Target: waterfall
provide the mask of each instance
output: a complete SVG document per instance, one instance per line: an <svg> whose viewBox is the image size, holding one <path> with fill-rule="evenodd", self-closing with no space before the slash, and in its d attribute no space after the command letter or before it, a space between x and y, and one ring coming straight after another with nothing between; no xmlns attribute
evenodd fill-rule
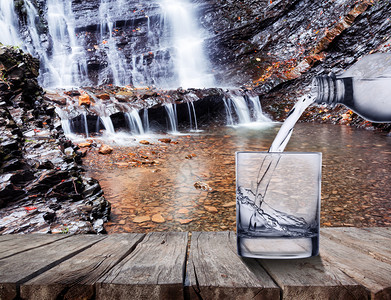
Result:
<svg viewBox="0 0 391 300"><path fill-rule="evenodd" d="M225 106L226 116L227 121L226 122L227 125L230 126L234 125L232 114L231 102L229 98L223 98L224 106Z"/></svg>
<svg viewBox="0 0 391 300"><path fill-rule="evenodd" d="M39 79L41 82L50 81L51 77L58 76L58 71L54 68L49 60L48 53L45 48L41 46L42 42L37 29L36 16L38 16L38 11L34 6L29 0L25 0L25 5L27 16L27 22L29 30L28 32L31 40L31 43L24 44L27 50L32 55L40 58L40 72Z"/></svg>
<svg viewBox="0 0 391 300"><path fill-rule="evenodd" d="M167 0L151 1L137 4L130 8L127 0L98 0L98 5L82 5L80 1L50 0L41 1L31 0L18 1L10 0L0 0L0 42L19 46L41 60L39 83L45 87L70 87L106 84L144 86L155 85L163 88L192 87L214 87L214 78L203 50L203 44L206 37L206 31L201 30L197 23L197 4L189 0ZM23 16L16 13L14 3L18 4Z"/></svg>
<svg viewBox="0 0 391 300"><path fill-rule="evenodd" d="M224 100L225 109L226 113L227 125L230 126L235 125L233 115L235 114L237 118L237 124L248 124L254 122L271 122L271 119L264 115L262 111L261 105L259 101L258 96L249 96L245 94L238 94L237 91L229 91L226 96ZM251 115L250 109L253 111Z"/></svg>
<svg viewBox="0 0 391 300"><path fill-rule="evenodd" d="M115 28L114 15L117 12L123 10L125 4L121 0L113 2L112 0L101 0L99 8L100 28L100 43L99 47L106 53L107 57L108 67L110 68L112 79L112 83L117 86L124 86L130 84L130 76L127 75L131 72L129 67L126 63L126 58L116 46L116 39L113 34ZM98 84L104 84L106 79L100 76Z"/></svg>
<svg viewBox="0 0 391 300"><path fill-rule="evenodd" d="M114 126L110 117L111 116L102 116L100 117L102 121L107 133L112 134L116 133L115 132Z"/></svg>
<svg viewBox="0 0 391 300"><path fill-rule="evenodd" d="M143 122L144 132L148 133L149 131L149 121L148 110L146 107L143 112Z"/></svg>
<svg viewBox="0 0 391 300"><path fill-rule="evenodd" d="M191 103L187 102L188 114L189 116L190 130L193 130L192 120L192 116L191 111L190 104Z"/></svg>
<svg viewBox="0 0 391 300"><path fill-rule="evenodd" d="M0 38L0 42L6 45L11 45L16 46L23 47L23 43L19 36L19 30L18 17L15 11L14 6L14 0L0 0L0 31L1 33Z"/></svg>
<svg viewBox="0 0 391 300"><path fill-rule="evenodd" d="M61 119L61 125L63 129L65 135L68 136L72 134L70 123L71 122L67 119Z"/></svg>
<svg viewBox="0 0 391 300"><path fill-rule="evenodd" d="M165 107L169 121L170 126L171 128L171 132L173 133L177 133L177 117L176 104L168 103L169 104L165 104Z"/></svg>
<svg viewBox="0 0 391 300"><path fill-rule="evenodd" d="M190 131L198 131L198 126L197 121L196 114L193 102L187 102L188 114L189 115ZM193 117L194 119L194 129L193 126Z"/></svg>
<svg viewBox="0 0 391 300"><path fill-rule="evenodd" d="M256 122L271 122L271 119L264 114L263 113L260 101L259 100L258 96L249 96L248 99L252 104L253 108L253 115L254 113L253 120Z"/></svg>
<svg viewBox="0 0 391 300"><path fill-rule="evenodd" d="M140 135L144 134L144 130L143 125L141 119L137 110L133 110L130 112L126 112L125 115L129 128L132 134L140 134Z"/></svg>
<svg viewBox="0 0 391 300"><path fill-rule="evenodd" d="M43 25L37 23L39 18L39 13L32 0L25 0L22 4L21 10L25 12L26 16L25 24L27 29L22 38L18 22L19 16L15 13L13 0L0 0L0 43L21 46L22 49L39 58L41 62L41 67L39 79L40 83L46 87L65 87L78 86L89 83L87 71L87 66L84 45L79 45L76 36L71 1L55 0L47 0L47 10L46 19L48 31L47 38L38 28Z"/></svg>
<svg viewBox="0 0 391 300"><path fill-rule="evenodd" d="M196 19L194 13L196 9L195 5L186 0L162 0L161 4L164 15L165 30L169 31L172 35L172 39L171 43L174 48L174 64L178 77L177 85L186 88L192 87L195 88L211 87L215 84L213 74L208 72L208 62L204 54L203 47L204 36L195 21Z"/></svg>
<svg viewBox="0 0 391 300"><path fill-rule="evenodd" d="M43 83L44 86L54 86L69 87L81 85L87 77L87 68L86 57L83 46L78 44L75 31L75 21L73 18L72 5L72 1L54 0L48 0L47 5L47 20L49 32L53 46L51 55L49 59L52 66L50 69L50 77L45 79Z"/></svg>
<svg viewBox="0 0 391 300"><path fill-rule="evenodd" d="M232 102L235 109L235 111L237 115L239 123L243 124L244 123L250 123L251 121L250 112L248 106L246 102L245 97L241 96L233 95L229 98Z"/></svg>
<svg viewBox="0 0 391 300"><path fill-rule="evenodd" d="M87 116L86 112L83 112L81 116L82 116L82 119L84 126L86 137L87 138L89 137L89 133L88 126Z"/></svg>

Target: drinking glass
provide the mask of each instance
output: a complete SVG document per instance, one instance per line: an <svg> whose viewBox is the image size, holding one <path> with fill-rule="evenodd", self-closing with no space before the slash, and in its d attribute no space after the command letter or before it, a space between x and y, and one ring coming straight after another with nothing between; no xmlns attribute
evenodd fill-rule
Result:
<svg viewBox="0 0 391 300"><path fill-rule="evenodd" d="M318 255L319 247L320 192L321 188L321 164L322 156L320 152L236 152L236 185L237 239L238 254L245 257L282 259L287 258L303 258Z"/></svg>

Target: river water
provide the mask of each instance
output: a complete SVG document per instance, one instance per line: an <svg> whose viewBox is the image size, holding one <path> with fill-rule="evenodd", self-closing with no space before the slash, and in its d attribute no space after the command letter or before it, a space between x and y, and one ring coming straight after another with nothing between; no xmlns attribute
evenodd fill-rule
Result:
<svg viewBox="0 0 391 300"><path fill-rule="evenodd" d="M114 152L107 156L99 155L96 148L91 150L84 161L88 175L99 180L107 198L112 204L112 218L106 227L108 233L123 232L174 231L210 231L235 230L236 223L235 200L235 151L267 151L282 124L270 123L248 127L226 127L212 128L200 133L164 136L173 139L169 144L158 141L162 136L149 136L137 137L135 141L126 146L114 146ZM321 226L391 226L391 187L390 183L391 171L391 138L381 133L375 133L346 126L300 123L296 127L285 151L323 152L322 183ZM140 139L150 141L149 145L139 144Z"/></svg>

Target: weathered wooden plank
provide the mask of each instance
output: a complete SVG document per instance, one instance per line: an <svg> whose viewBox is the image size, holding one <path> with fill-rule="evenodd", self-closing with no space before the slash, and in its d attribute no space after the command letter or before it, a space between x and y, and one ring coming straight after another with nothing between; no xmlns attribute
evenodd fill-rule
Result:
<svg viewBox="0 0 391 300"><path fill-rule="evenodd" d="M94 296L94 284L98 279L133 250L145 234L113 234L82 252L27 282L21 285L20 292L22 298L32 300L45 300L61 298L68 299L92 299Z"/></svg>
<svg viewBox="0 0 391 300"><path fill-rule="evenodd" d="M370 232L374 234L380 235L389 238L391 238L391 227L370 227L368 228L363 228L363 230Z"/></svg>
<svg viewBox="0 0 391 300"><path fill-rule="evenodd" d="M299 299L303 300L310 299L368 299L368 291L362 286L356 282L339 270L323 260L320 256L303 259L287 260L259 260L260 264L263 266L282 289L282 299Z"/></svg>
<svg viewBox="0 0 391 300"><path fill-rule="evenodd" d="M0 260L0 299L14 299L18 293L19 285L33 278L90 246L104 238L103 236L89 235L79 235L56 241L50 244L24 252L5 258ZM26 236L27 240L30 236Z"/></svg>
<svg viewBox="0 0 391 300"><path fill-rule="evenodd" d="M13 238L7 239L0 243L0 259L1 259L29 250L49 244L61 239L69 237L65 235L52 235L46 234L48 235L38 234L32 234L30 235L25 235L13 236Z"/></svg>
<svg viewBox="0 0 391 300"><path fill-rule="evenodd" d="M183 297L183 285L188 233L158 232L148 234L142 242L138 244L135 250L117 265L107 274L100 279L96 285L96 299L179 299Z"/></svg>
<svg viewBox="0 0 391 300"><path fill-rule="evenodd" d="M321 234L333 240L346 245L356 250L372 256L377 259L386 262L391 263L391 236L388 237L371 232L363 229L350 227L344 228L322 228Z"/></svg>
<svg viewBox="0 0 391 300"><path fill-rule="evenodd" d="M329 238L324 234L321 239L321 251L320 251L322 258L345 273L370 291L372 299L391 299L391 263L381 261L377 258L360 251L342 243ZM363 240L363 247L365 247L365 243Z"/></svg>
<svg viewBox="0 0 391 300"><path fill-rule="evenodd" d="M191 243L188 265L187 267L188 287L190 299L280 299L280 290L273 281L254 259L245 259L241 258L237 255L236 244L236 235L232 232L192 232Z"/></svg>
<svg viewBox="0 0 391 300"><path fill-rule="evenodd" d="M0 243L2 243L2 242L14 239L14 237L16 237L19 235L13 235L10 234L6 235L0 235Z"/></svg>

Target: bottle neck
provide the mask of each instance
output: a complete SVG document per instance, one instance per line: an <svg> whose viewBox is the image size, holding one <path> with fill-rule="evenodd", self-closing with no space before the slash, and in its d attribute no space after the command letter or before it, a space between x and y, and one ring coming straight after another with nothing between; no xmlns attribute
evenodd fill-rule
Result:
<svg viewBox="0 0 391 300"><path fill-rule="evenodd" d="M314 98L314 101L319 104L326 104L333 107L338 103L344 103L346 91L345 82L344 78L337 78L332 72L328 75L318 76L314 78L312 82L311 93Z"/></svg>

